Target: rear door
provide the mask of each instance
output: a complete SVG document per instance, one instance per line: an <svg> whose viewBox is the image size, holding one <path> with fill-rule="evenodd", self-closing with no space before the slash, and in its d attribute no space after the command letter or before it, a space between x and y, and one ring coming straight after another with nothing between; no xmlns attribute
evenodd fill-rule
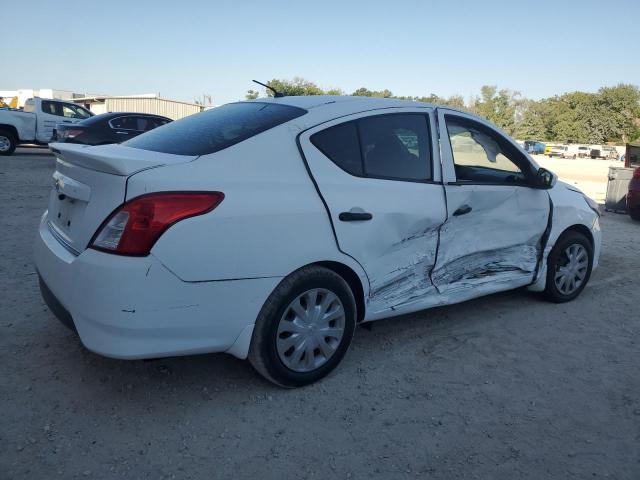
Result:
<svg viewBox="0 0 640 480"><path fill-rule="evenodd" d="M436 258L439 228L446 218L438 148L434 148L432 139L437 138L433 110L428 108L403 108L378 110L335 120L303 132L299 139L308 166L329 211L340 249L358 261L367 273L370 285L367 313L368 320L419 308L436 291L429 277Z"/></svg>
<svg viewBox="0 0 640 480"><path fill-rule="evenodd" d="M533 187L536 167L514 143L488 124L468 115L444 109L438 109L444 179L448 210L447 219L441 230L438 258L432 277L436 288L453 302L496 291L509 289L528 284L533 280L541 253L542 240L549 221L550 203L548 192Z"/></svg>

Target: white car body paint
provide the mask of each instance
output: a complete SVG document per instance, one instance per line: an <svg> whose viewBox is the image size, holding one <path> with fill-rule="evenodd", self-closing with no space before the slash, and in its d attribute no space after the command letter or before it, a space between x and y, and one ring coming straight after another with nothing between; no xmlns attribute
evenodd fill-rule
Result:
<svg viewBox="0 0 640 480"><path fill-rule="evenodd" d="M294 97L263 100L306 108L308 113L218 152L197 157L166 154L118 145L96 147L52 145L58 158L48 212L42 217L34 257L42 280L73 319L83 344L95 352L118 358L142 358L205 352L227 352L243 359L247 356L254 324L264 302L284 277L307 264L332 261L353 270L364 292L365 322L527 285L543 290L546 256L561 233L576 224L586 227L594 238L596 261L600 251L600 235L597 217L580 195L560 182L549 191L523 186L457 185L448 138L443 138L445 114L466 116L504 135L488 123L460 112L424 104L384 99L344 97ZM433 182L408 182L356 177L343 171L309 142L313 133L352 119L392 113L417 113L429 116L433 166ZM160 237L146 257L120 256L87 248L91 239L106 217L123 202L147 193L168 191L221 191L225 200L210 213L177 222ZM369 222L340 222L339 214L353 209L373 213ZM452 213L463 204L473 204L473 212L461 217ZM548 227L550 198L554 208L550 231Z"/></svg>

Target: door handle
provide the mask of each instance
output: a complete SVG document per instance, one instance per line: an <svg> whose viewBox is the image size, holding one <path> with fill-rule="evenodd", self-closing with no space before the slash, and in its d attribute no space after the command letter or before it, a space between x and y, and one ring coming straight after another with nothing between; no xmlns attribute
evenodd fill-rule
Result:
<svg viewBox="0 0 640 480"><path fill-rule="evenodd" d="M466 204L461 206L453 213L453 216L458 216L467 214L471 212L472 211L472 207Z"/></svg>
<svg viewBox="0 0 640 480"><path fill-rule="evenodd" d="M372 219L372 214L365 212L341 212L339 215L339 220L347 222L348 221L367 221Z"/></svg>

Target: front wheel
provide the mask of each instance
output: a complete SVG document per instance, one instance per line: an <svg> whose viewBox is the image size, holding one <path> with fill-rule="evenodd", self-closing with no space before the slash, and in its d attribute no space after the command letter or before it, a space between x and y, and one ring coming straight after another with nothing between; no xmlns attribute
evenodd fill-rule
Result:
<svg viewBox="0 0 640 480"><path fill-rule="evenodd" d="M253 367L268 380L283 387L292 388L310 384L329 374L341 361L350 345L356 325L356 303L350 287L341 276L331 270L318 266L302 267L284 279L269 297L258 315L253 334L248 358Z"/></svg>
<svg viewBox="0 0 640 480"><path fill-rule="evenodd" d="M17 145L17 140L15 136L12 132L5 130L0 130L0 155L10 155L14 152Z"/></svg>
<svg viewBox="0 0 640 480"><path fill-rule="evenodd" d="M568 231L561 235L549 255L547 261L547 274L546 285L544 293L547 299L557 303L562 303L575 299L585 287L590 277L593 263L593 248L590 242L583 234L573 231Z"/></svg>

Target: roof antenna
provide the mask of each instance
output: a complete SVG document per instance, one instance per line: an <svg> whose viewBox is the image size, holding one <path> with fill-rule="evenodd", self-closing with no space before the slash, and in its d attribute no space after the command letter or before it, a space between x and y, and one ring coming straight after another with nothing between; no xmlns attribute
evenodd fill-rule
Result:
<svg viewBox="0 0 640 480"><path fill-rule="evenodd" d="M253 82L262 86L272 91L274 95L275 99L276 98L284 97L284 94L280 92L279 92L272 87L266 84L260 82L256 80L252 80Z"/></svg>

